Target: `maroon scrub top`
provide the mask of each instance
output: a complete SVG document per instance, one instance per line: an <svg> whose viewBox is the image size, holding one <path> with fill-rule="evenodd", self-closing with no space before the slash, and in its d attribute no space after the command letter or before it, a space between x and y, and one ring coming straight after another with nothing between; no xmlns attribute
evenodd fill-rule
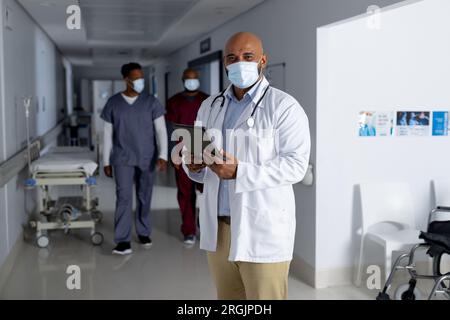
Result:
<svg viewBox="0 0 450 320"><path fill-rule="evenodd" d="M198 111L203 101L208 98L208 95L203 92L199 91L197 95L191 97L186 95L185 92L182 92L177 94L168 100L166 109L167 109L166 117L168 121L179 124L188 125L194 125L196 119Z"/></svg>

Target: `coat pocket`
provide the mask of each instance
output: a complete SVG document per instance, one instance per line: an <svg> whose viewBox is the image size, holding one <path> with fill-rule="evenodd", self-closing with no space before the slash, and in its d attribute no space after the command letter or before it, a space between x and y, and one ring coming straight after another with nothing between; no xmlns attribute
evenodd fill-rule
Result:
<svg viewBox="0 0 450 320"><path fill-rule="evenodd" d="M278 209L276 212L262 209L257 209L246 206L245 205L244 210L247 216L248 220L249 227L251 231L259 235L264 236L262 235L281 237L289 231L287 215L285 209Z"/></svg>
<svg viewBox="0 0 450 320"><path fill-rule="evenodd" d="M248 238L249 247L253 254L260 257L266 257L277 256L279 255L290 247L290 227L286 220L281 217L287 213L281 211L271 212L267 210L262 210L244 206L243 211L248 228L246 238Z"/></svg>
<svg viewBox="0 0 450 320"><path fill-rule="evenodd" d="M272 130L268 130L252 131L250 130L248 134L247 157L247 161L260 164L272 159L275 157L275 144L276 146L275 136Z"/></svg>

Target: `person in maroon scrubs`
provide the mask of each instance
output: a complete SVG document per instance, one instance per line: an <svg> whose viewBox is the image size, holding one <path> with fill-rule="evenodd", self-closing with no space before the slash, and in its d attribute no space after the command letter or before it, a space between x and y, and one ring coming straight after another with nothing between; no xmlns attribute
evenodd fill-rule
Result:
<svg viewBox="0 0 450 320"><path fill-rule="evenodd" d="M199 90L200 86L199 73L195 69L189 68L184 71L182 80L185 88L183 92L178 93L168 100L167 105L166 121L173 123L187 125L194 125L198 111L202 103L209 95ZM196 202L196 190L202 191L202 186L192 181L186 174L181 166L174 164L176 171L176 181L178 190L177 197L182 217L182 222L181 231L184 236L184 244L191 245L195 244L196 236L195 206Z"/></svg>

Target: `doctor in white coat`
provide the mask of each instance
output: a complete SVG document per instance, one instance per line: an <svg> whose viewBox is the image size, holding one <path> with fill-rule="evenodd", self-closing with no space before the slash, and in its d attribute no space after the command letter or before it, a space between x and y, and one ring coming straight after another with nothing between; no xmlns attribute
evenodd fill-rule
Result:
<svg viewBox="0 0 450 320"><path fill-rule="evenodd" d="M289 266L292 259L296 224L296 212L293 185L301 181L307 171L310 153L310 136L308 118L299 103L290 95L270 86L263 74L267 61L261 40L252 33L242 32L232 36L226 44L224 62L231 85L223 92L204 101L197 116L197 123L203 125L214 138L214 145L222 152L221 157L208 151L203 152L203 159L184 154L183 167L191 179L204 184L204 200L200 205L200 228L201 232L200 247L207 251L208 263L216 285L218 299L286 299Z"/></svg>

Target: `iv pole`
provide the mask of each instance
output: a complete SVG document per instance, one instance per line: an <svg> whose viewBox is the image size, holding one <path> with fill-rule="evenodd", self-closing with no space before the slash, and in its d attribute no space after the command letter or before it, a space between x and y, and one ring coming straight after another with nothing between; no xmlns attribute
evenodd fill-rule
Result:
<svg viewBox="0 0 450 320"><path fill-rule="evenodd" d="M29 119L30 113L30 109L32 98L30 97L25 97L23 98L23 102L25 109L26 122L27 140L27 153L28 167L28 171L30 175L31 173L31 151L30 136Z"/></svg>

